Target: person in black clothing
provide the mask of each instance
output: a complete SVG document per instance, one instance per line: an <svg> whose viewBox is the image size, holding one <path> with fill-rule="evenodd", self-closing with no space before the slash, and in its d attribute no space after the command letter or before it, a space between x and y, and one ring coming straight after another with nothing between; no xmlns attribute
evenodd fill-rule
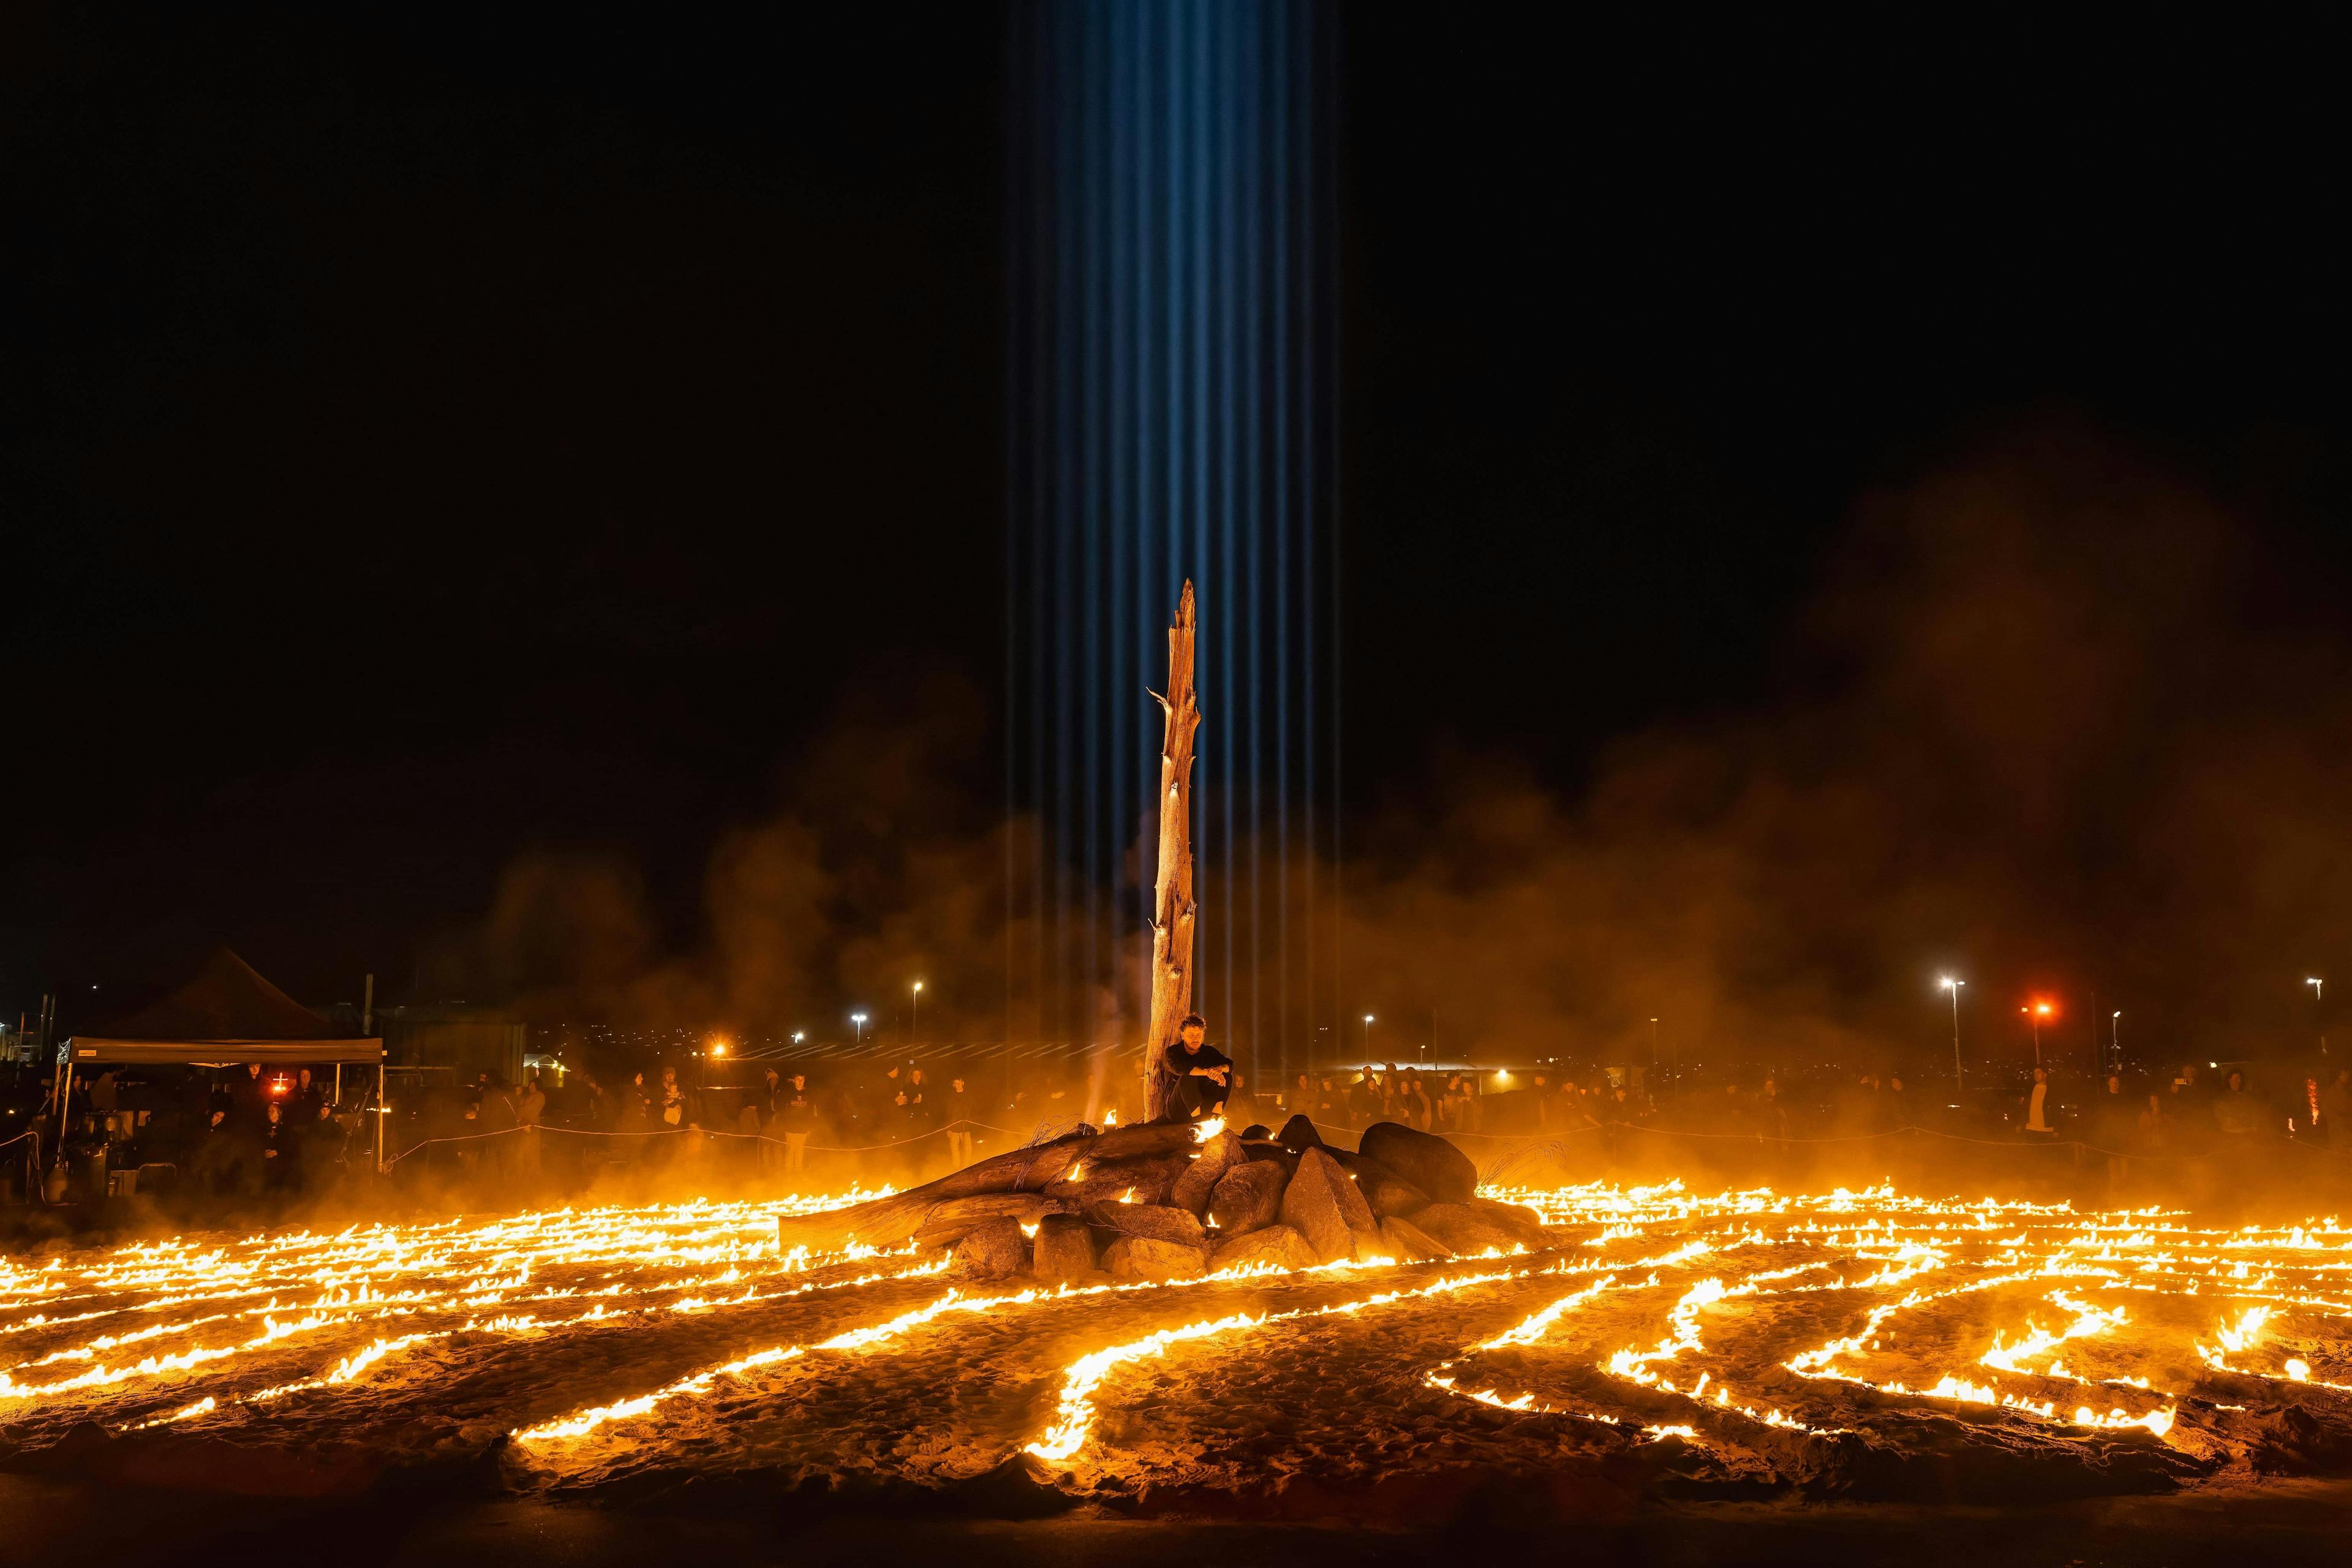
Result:
<svg viewBox="0 0 2352 1568"><path fill-rule="evenodd" d="M283 1107L273 1100L266 1107L261 1152L263 1159L265 1188L273 1192L298 1191L300 1184L299 1163L300 1142L294 1127L284 1120Z"/></svg>
<svg viewBox="0 0 2352 1568"><path fill-rule="evenodd" d="M974 1157L973 1118L971 1114L976 1097L969 1095L964 1079L957 1078L953 1079L940 1109L948 1130L946 1134L950 1163L959 1168L971 1163Z"/></svg>
<svg viewBox="0 0 2352 1568"><path fill-rule="evenodd" d="M785 1144L783 1173L788 1176L799 1176L804 1168L808 1139L817 1121L816 1109L804 1075L794 1074L790 1080L790 1090L781 1098L778 1117Z"/></svg>
<svg viewBox="0 0 2352 1568"><path fill-rule="evenodd" d="M317 1120L319 1108L323 1099L321 1089L314 1080L312 1069L306 1067L299 1069L286 1101L288 1107L287 1119L299 1126L307 1127Z"/></svg>
<svg viewBox="0 0 2352 1568"><path fill-rule="evenodd" d="M1187 1121L1221 1115L1230 1090L1231 1061L1222 1051L1205 1044L1205 1020L1196 1014L1188 1016L1180 1025L1178 1039L1168 1047L1163 1058L1168 1070L1176 1077L1175 1107Z"/></svg>

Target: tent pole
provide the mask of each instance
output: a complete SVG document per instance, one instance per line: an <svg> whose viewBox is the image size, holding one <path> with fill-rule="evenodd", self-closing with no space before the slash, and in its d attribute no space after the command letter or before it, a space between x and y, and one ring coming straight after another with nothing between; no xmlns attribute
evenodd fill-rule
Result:
<svg viewBox="0 0 2352 1568"><path fill-rule="evenodd" d="M376 1134L376 1163L379 1175L383 1172L384 1123L388 1111L384 1098L384 1068L380 1058L379 1070Z"/></svg>
<svg viewBox="0 0 2352 1568"><path fill-rule="evenodd" d="M59 1119L59 1130L58 1138L60 1150L68 1132L68 1115L74 1074L72 1062L68 1059L64 1066L62 1089L58 1099Z"/></svg>
<svg viewBox="0 0 2352 1568"><path fill-rule="evenodd" d="M342 1065L340 1061L333 1065L335 1073L333 1093L333 1104L340 1110L341 1095L341 1079Z"/></svg>

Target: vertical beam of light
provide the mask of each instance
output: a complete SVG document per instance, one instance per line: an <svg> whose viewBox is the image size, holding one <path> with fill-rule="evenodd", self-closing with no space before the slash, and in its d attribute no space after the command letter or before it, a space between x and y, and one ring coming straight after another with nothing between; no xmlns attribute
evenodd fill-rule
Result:
<svg viewBox="0 0 2352 1568"><path fill-rule="evenodd" d="M1055 967L1063 981L1055 988L1063 1005L1056 1016L1055 1035L1066 1037L1070 1021L1067 978L1072 961L1079 825L1075 808L1075 759L1085 740L1076 723L1078 649L1075 646L1079 519L1076 386L1079 364L1071 342L1070 312L1063 309L1055 360L1056 397L1055 545L1054 565L1056 602L1063 609L1054 618L1056 644L1056 760L1053 819L1057 828L1057 886L1054 907ZM1084 137L1079 68L1083 40L1077 28L1065 26L1056 32L1058 125L1081 128L1081 134L1064 134L1057 139L1056 184L1064 192L1078 188ZM1061 204L1056 236L1058 303L1066 304L1082 286L1074 233L1083 220L1084 202Z"/></svg>
<svg viewBox="0 0 2352 1568"><path fill-rule="evenodd" d="M1317 515L1316 464L1307 460L1298 465L1301 491L1301 634L1303 692L1303 823L1308 852L1305 858L1305 907L1307 929L1307 983L1310 1016L1338 1016L1323 1010L1325 991L1318 985L1318 934L1323 928L1322 906L1317 896L1321 842L1318 833L1317 763L1318 720L1315 551L1306 545L1305 521ZM1314 124L1307 94L1300 94L1298 132L1303 176L1299 196L1302 237L1294 255L1298 275L1301 324L1311 336L1316 315L1314 250L1315 240ZM1299 359L1299 440L1312 449L1317 388L1315 355L1303 353ZM1331 1043L1336 1048L1345 1038L1343 1020L1337 1026ZM1293 69L1310 69L1302 51ZM1317 1042L1310 1032L1308 1044L1311 1054Z"/></svg>
<svg viewBox="0 0 2352 1568"><path fill-rule="evenodd" d="M1264 994L1263 859L1265 805L1262 723L1265 666L1263 642L1265 571L1260 549L1264 495L1262 407L1259 378L1264 322L1259 271L1262 130L1260 60L1265 57L1265 15L1254 5L1250 17L1253 47L1244 50L1236 111L1242 153L1236 160L1241 208L1248 225L1241 239L1241 294L1244 313L1242 376L1244 440L1242 528L1253 547L1246 555L1249 824L1251 832L1249 924L1250 979L1249 1079L1263 1093Z"/></svg>
<svg viewBox="0 0 2352 1568"><path fill-rule="evenodd" d="M1047 365L1052 363L1051 331L1055 282L1050 271L1050 231L1054 205L1043 196L1050 187L1048 161L1055 133L1050 119L1053 104L1043 80L1032 86L1037 114L1030 162L1030 188L1036 194L1032 229L1032 346L1035 356L1030 366L1032 451L1028 473L1034 489L1029 508L1032 540L1028 585L1032 595L1032 659L1034 681L1031 729L1033 760L1032 805L1036 813L1031 916L1034 952L1031 999L1032 1028L1041 1036L1045 1028L1050 924L1050 858L1055 837L1051 829L1046 766L1049 703L1047 633L1050 595L1045 592L1045 528L1050 492L1045 480L1050 459ZM1041 39L1033 40L1033 58L1042 64L1050 58Z"/></svg>
<svg viewBox="0 0 2352 1568"><path fill-rule="evenodd" d="M1235 465L1234 458L1235 272L1239 248L1235 229L1235 204L1238 184L1234 164L1237 100L1234 25L1230 21L1219 30L1217 58L1218 102L1218 270L1216 291L1218 499L1218 581L1224 585L1224 602L1215 622L1219 647L1218 804L1222 804L1220 892L1223 908L1219 1013L1228 1031L1235 1031L1234 990L1235 959L1234 881L1235 832L1235 708L1242 699L1234 659L1234 625L1241 605L1234 552Z"/></svg>
<svg viewBox="0 0 2352 1568"><path fill-rule="evenodd" d="M1275 190L1273 273L1275 279L1275 376L1269 397L1275 407L1275 519L1270 531L1275 542L1275 691L1291 691L1291 74L1289 68L1290 7L1274 7L1275 58L1270 164ZM1279 938L1275 963L1281 1083L1287 1089L1291 1079L1291 704L1275 704L1275 925Z"/></svg>
<svg viewBox="0 0 2352 1568"><path fill-rule="evenodd" d="M1084 189L1083 336L1077 347L1085 366L1087 393L1082 411L1086 468L1081 506L1085 538L1084 646L1086 734L1102 733L1107 718L1099 649L1103 642L1104 536L1116 531L1103 528L1107 457L1102 434L1108 375L1102 303L1110 279L1103 247L1108 194L1105 130L1109 110L1099 13L1088 8L1079 18L1085 65L1078 85L1084 99ZM1086 915L1080 973L1090 977L1099 973L1104 855L1103 747L1086 746L1086 792L1083 820ZM1089 1007L1079 1016L1087 1043L1094 1043L1095 1012Z"/></svg>
<svg viewBox="0 0 2352 1568"><path fill-rule="evenodd" d="M1129 93L1134 63L1131 8L1115 5L1106 12L1111 44L1104 81L1108 196L1104 208L1110 237L1111 304L1108 350L1111 367L1108 419L1112 452L1110 493L1103 521L1109 537L1109 578L1103 590L1113 621L1100 647L1110 672L1104 734L1108 741L1110 792L1106 827L1113 895L1108 906L1107 956L1111 994L1123 1013L1127 1004L1119 980L1127 838L1138 787L1135 748L1118 740L1130 733L1141 694L1127 656L1134 644L1116 623L1125 616L1133 528L1119 525L1133 515L1133 404L1129 379L1135 266L1133 234L1136 184L1129 163L1134 154L1132 115L1118 111Z"/></svg>
<svg viewBox="0 0 2352 1568"><path fill-rule="evenodd" d="M1322 340L1327 345L1327 391L1317 441L1328 479L1325 493L1328 521L1323 531L1328 556L1328 791L1331 866L1330 905L1330 959L1335 983L1335 1014L1343 1022L1367 996L1339 994L1345 976L1343 761L1342 730L1344 659L1341 635L1344 581L1340 569L1341 529L1340 472L1338 459L1341 403L1338 395L1341 274L1328 260L1338 245L1339 76L1336 41L1312 53L1309 68L1317 73L1328 149L1318 167L1324 186L1317 200L1325 216L1327 289ZM1323 25L1336 26L1336 15Z"/></svg>
<svg viewBox="0 0 2352 1568"><path fill-rule="evenodd" d="M1163 683L1166 618L1185 577L1198 586L1204 629L1196 674L1209 721L1192 787L1196 858L1195 998L1258 1086L1311 1066L1318 1040L1336 1046L1335 879L1320 863L1337 848L1337 634L1330 462L1329 125L1333 25L1316 0L1171 0L1156 7L1015 0L1008 30L1008 297L1006 740L1008 803L1039 823L1025 853L1008 837L1006 1014L1047 1039L1134 1038L1148 1010L1151 831L1160 720L1142 692ZM1021 1007L1014 963L1026 959L1030 1005ZM1112 997L1108 1030L1096 997Z"/></svg>

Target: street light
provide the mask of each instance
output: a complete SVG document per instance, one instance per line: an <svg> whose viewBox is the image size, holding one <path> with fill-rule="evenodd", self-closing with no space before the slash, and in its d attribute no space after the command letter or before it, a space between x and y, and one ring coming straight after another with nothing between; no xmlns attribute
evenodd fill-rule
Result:
<svg viewBox="0 0 2352 1568"><path fill-rule="evenodd" d="M2021 1007L2021 1012L2030 1016L2036 1068L2040 1068L2042 1064L2039 1043L2039 1029L2041 1022L2053 1014L2053 1005L2046 1001L2038 1001L2030 1007Z"/></svg>
<svg viewBox="0 0 2352 1568"><path fill-rule="evenodd" d="M1376 1020L1373 1015L1367 1014L1362 1016L1364 1030L1362 1040L1363 1050L1368 1065L1372 1058L1370 1047L1370 1031Z"/></svg>
<svg viewBox="0 0 2352 1568"><path fill-rule="evenodd" d="M919 997L925 984L919 980L913 983L911 988L912 1001L910 1008L910 1044L913 1039L919 1039Z"/></svg>
<svg viewBox="0 0 2352 1568"><path fill-rule="evenodd" d="M1955 1065L1956 1091L1964 1088L1958 1006L1960 990L1967 984L1965 981L1948 976L1941 978L1939 984L1951 994Z"/></svg>
<svg viewBox="0 0 2352 1568"><path fill-rule="evenodd" d="M2314 988L2315 1011L2324 1000L2324 985L2321 978L2312 977L2306 979L2305 983ZM2319 1038L2321 1055L2326 1055L2326 1039L2325 1032L2323 1016Z"/></svg>
<svg viewBox="0 0 2352 1568"><path fill-rule="evenodd" d="M854 1027L854 1043L862 1043L862 1026L867 1020L867 1015L862 1012L850 1014Z"/></svg>
<svg viewBox="0 0 2352 1568"><path fill-rule="evenodd" d="M2119 1043L2119 1021L2122 1010L2115 1010L2111 1016L2111 1034L2110 1046L2116 1069L2119 1071L2122 1066Z"/></svg>

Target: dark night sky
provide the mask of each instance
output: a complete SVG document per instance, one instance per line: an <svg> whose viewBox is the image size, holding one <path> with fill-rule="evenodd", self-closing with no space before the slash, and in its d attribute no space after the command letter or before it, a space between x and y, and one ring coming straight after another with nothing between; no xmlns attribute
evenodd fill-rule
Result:
<svg viewBox="0 0 2352 1568"><path fill-rule="evenodd" d="M768 807L779 772L852 705L946 674L995 697L1002 514L999 17L984 5L744 20L667 9L606 24L461 9L55 11L23 39L0 139L0 471L10 749L0 826L0 1008L128 973L164 946L226 938L306 1000L347 996L362 969L399 981L429 934L479 913L503 864L535 847L624 850L685 942L713 837ZM2341 132L2273 58L2200 40L2067 52L2048 39L1633 38L1520 31L1520 13L1351 7L1343 65L1342 437L1349 795L1367 809L1423 788L1435 750L1502 751L1572 792L1618 736L1772 709L1829 679L1791 636L1860 498L2001 431L2053 420L2094 427L2252 520L2267 542L2245 613L2343 636L2346 329L2328 153Z"/></svg>

